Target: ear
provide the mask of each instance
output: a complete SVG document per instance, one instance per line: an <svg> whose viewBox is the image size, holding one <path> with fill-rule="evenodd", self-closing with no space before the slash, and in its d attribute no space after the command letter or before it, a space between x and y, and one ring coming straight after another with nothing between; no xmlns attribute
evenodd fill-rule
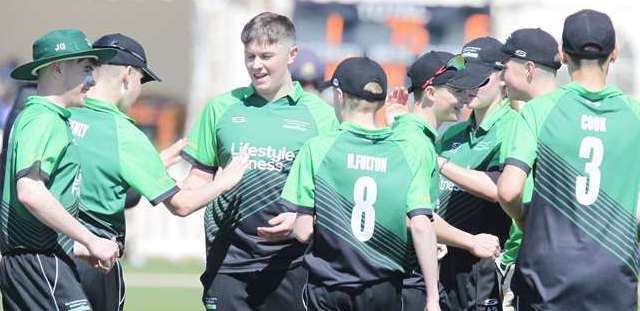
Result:
<svg viewBox="0 0 640 311"><path fill-rule="evenodd" d="M434 103L436 99L435 98L435 94L436 90L433 86L429 86L423 90L423 96L420 101L420 105L423 106L424 101L426 100L430 103Z"/></svg>
<svg viewBox="0 0 640 311"><path fill-rule="evenodd" d="M560 59L562 64L569 65L569 61L568 57L564 51L560 50Z"/></svg>
<svg viewBox="0 0 640 311"><path fill-rule="evenodd" d="M298 53L298 49L297 45L293 45L290 49L289 47L288 60L288 65L290 65L294 62L296 57Z"/></svg>
<svg viewBox="0 0 640 311"><path fill-rule="evenodd" d="M609 57L609 61L610 63L614 63L616 61L617 57L617 53L618 49L617 44L612 51Z"/></svg>
<svg viewBox="0 0 640 311"><path fill-rule="evenodd" d="M341 89L337 88L334 88L335 91L338 99L339 104L342 105L344 102L344 95Z"/></svg>
<svg viewBox="0 0 640 311"><path fill-rule="evenodd" d="M62 68L62 62L57 62L50 65L52 71L59 75L62 74L63 69Z"/></svg>
<svg viewBox="0 0 640 311"><path fill-rule="evenodd" d="M528 61L525 63L526 77L528 82L530 82L532 81L535 74L535 70L536 66L532 61Z"/></svg>
<svg viewBox="0 0 640 311"><path fill-rule="evenodd" d="M133 67L129 66L126 66L124 70L121 73L121 79L125 90L128 90L129 88L130 79L132 78L133 70L134 70Z"/></svg>

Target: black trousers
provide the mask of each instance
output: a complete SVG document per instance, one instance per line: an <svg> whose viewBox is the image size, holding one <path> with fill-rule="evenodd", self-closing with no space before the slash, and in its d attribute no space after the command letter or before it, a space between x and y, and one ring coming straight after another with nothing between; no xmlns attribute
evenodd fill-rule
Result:
<svg viewBox="0 0 640 311"><path fill-rule="evenodd" d="M120 311L124 309L125 288L122 267L118 260L112 270L107 273L103 273L93 268L86 262L76 258L75 261L82 287L94 311Z"/></svg>
<svg viewBox="0 0 640 311"><path fill-rule="evenodd" d="M40 253L26 253L5 254L0 262L0 288L2 292L2 302L4 311L23 310L91 310L89 302L82 289L75 265L68 256Z"/></svg>
<svg viewBox="0 0 640 311"><path fill-rule="evenodd" d="M326 311L330 310L335 311L391 311L395 310L399 311L403 310L402 305L401 293L402 287L401 281L395 282L388 281L363 286L356 289L333 288L327 287L310 280L305 287L303 295L306 308L310 311Z"/></svg>
<svg viewBox="0 0 640 311"><path fill-rule="evenodd" d="M203 302L206 310L219 310L247 311L251 310L268 311L288 310L295 311L304 310L302 303L302 289L306 279L306 272L301 265L291 270L283 270L225 274L221 273L216 274L209 286L204 288L203 297Z"/></svg>

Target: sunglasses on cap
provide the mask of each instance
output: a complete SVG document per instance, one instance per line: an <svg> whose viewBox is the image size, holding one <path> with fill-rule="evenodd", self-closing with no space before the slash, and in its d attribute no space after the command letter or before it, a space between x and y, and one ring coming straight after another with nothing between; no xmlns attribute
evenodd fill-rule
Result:
<svg viewBox="0 0 640 311"><path fill-rule="evenodd" d="M457 54L448 60L447 64L441 67L435 72L434 76L426 80L421 87L424 91L428 86L432 85L434 80L438 77L442 75L446 72L450 70L456 70L454 71L464 70L466 66L466 61L461 54Z"/></svg>
<svg viewBox="0 0 640 311"><path fill-rule="evenodd" d="M95 47L104 48L114 48L125 52L133 56L144 64L146 64L146 60L142 56L135 52L121 46L120 46L118 41L117 40L113 40L108 43L109 44L97 46Z"/></svg>

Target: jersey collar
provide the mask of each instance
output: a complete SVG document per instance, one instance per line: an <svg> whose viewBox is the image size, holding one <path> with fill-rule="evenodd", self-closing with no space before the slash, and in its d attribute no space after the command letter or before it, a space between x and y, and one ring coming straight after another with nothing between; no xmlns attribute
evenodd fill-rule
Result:
<svg viewBox="0 0 640 311"><path fill-rule="evenodd" d="M405 123L412 123L421 129L422 132L433 142L435 142L437 135L437 131L427 121L420 117L412 113L406 113L396 117L394 124Z"/></svg>
<svg viewBox="0 0 640 311"><path fill-rule="evenodd" d="M304 90L301 85L298 81L293 81L293 88L291 92L284 97L283 98L289 98L293 104L296 104L304 92ZM244 98L246 99L254 95L259 96L256 91L253 85L252 84L247 87L247 92L248 93L244 94ZM281 98L278 98L273 100L273 102L280 100Z"/></svg>
<svg viewBox="0 0 640 311"><path fill-rule="evenodd" d="M95 98L87 97L85 100L85 107L92 110L110 113L117 115L129 120L133 123L136 123L133 119L118 109L116 105L109 102L103 101Z"/></svg>
<svg viewBox="0 0 640 311"><path fill-rule="evenodd" d="M479 129L487 133L495 124L495 123L512 109L509 103L509 100L505 98L503 101L498 104L498 107L492 111L481 121ZM472 112L472 114L469 118L469 122L472 127L476 126L474 117Z"/></svg>
<svg viewBox="0 0 640 311"><path fill-rule="evenodd" d="M348 131L355 134L359 136L365 137L369 139L376 140L382 140L390 136L392 132L391 128L387 127L375 129L371 129L363 127L351 122L345 121L340 124L340 130Z"/></svg>
<svg viewBox="0 0 640 311"><path fill-rule="evenodd" d="M592 91L587 89L579 83L574 81L567 84L561 87L562 88L576 93L582 97L586 98L593 101L599 101L609 97L619 96L624 95L622 91L618 88L614 86L607 85L602 89L598 91Z"/></svg>
<svg viewBox="0 0 640 311"><path fill-rule="evenodd" d="M71 114L69 110L54 103L41 96L29 96L25 104L25 107L30 105L37 104L41 105L54 112L60 115L64 119L68 119Z"/></svg>

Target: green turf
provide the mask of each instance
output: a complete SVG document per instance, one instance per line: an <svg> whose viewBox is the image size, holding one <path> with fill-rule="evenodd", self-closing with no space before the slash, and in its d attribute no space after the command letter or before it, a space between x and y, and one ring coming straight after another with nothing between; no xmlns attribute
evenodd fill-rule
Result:
<svg viewBox="0 0 640 311"><path fill-rule="evenodd" d="M126 295L125 310L137 311L139 310L143 311L150 310L158 311L171 310L202 310L201 296L202 292L201 289L185 288L148 288L128 287Z"/></svg>

